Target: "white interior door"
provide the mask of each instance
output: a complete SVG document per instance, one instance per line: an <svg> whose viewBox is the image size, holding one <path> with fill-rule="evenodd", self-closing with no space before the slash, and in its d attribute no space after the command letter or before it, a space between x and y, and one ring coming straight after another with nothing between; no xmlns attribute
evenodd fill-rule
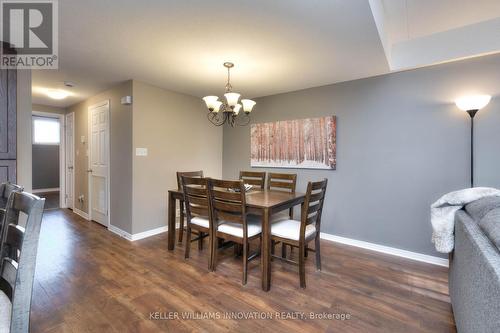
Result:
<svg viewBox="0 0 500 333"><path fill-rule="evenodd" d="M73 209L74 205L74 113L70 113L65 116L65 170L66 168L65 177L65 206L69 208Z"/></svg>
<svg viewBox="0 0 500 333"><path fill-rule="evenodd" d="M106 226L108 225L109 172L109 103L106 102L90 108L90 136L89 159L90 163L89 174L89 202L90 218L95 221Z"/></svg>

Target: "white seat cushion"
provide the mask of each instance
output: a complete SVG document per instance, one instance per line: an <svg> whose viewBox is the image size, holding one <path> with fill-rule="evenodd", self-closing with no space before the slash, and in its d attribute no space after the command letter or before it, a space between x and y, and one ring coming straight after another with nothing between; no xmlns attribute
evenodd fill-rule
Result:
<svg viewBox="0 0 500 333"><path fill-rule="evenodd" d="M218 227L218 231L224 233L235 236L236 237L243 238L243 225L238 223L227 222L223 221ZM247 235L249 238L254 236L260 234L262 229L260 222L249 218L247 218L247 225L248 231Z"/></svg>
<svg viewBox="0 0 500 333"><path fill-rule="evenodd" d="M271 223L274 223L285 220L289 220L290 218L289 212L287 211L283 211L285 212L280 212L271 216Z"/></svg>
<svg viewBox="0 0 500 333"><path fill-rule="evenodd" d="M275 236L287 239L299 241L300 227L301 221L292 220L288 219L289 220L282 220L272 224L271 227L271 232L272 236ZM305 233L306 240L311 235L315 234L316 230L315 225L311 224L306 226Z"/></svg>
<svg viewBox="0 0 500 333"><path fill-rule="evenodd" d="M191 220L191 224L193 224L198 225L202 227L209 228L209 220L205 218L203 218L196 216L198 217L193 217Z"/></svg>
<svg viewBox="0 0 500 333"><path fill-rule="evenodd" d="M0 293L0 333L6 333L10 332L11 315L11 311L12 305L8 297L1 290Z"/></svg>

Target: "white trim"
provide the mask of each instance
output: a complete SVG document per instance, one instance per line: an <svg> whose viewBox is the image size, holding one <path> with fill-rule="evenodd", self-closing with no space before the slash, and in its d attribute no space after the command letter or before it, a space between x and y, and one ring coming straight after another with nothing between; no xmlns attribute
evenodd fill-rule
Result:
<svg viewBox="0 0 500 333"><path fill-rule="evenodd" d="M150 230L135 234L132 235L132 241L136 241L142 239L154 236L159 234L164 233L168 231L168 226L165 226Z"/></svg>
<svg viewBox="0 0 500 333"><path fill-rule="evenodd" d="M91 116L92 118L91 110L103 106L107 106L108 125L107 156L108 165L107 170L107 178L106 182L107 192L107 227L111 226L110 191L111 193L110 184L110 177L111 161L110 157L111 125L111 117L110 100L108 99L92 105L87 108L88 117L87 147L88 169L91 169ZM89 216L91 220L92 214L92 197L91 174L87 172L88 182L88 196Z"/></svg>
<svg viewBox="0 0 500 333"><path fill-rule="evenodd" d="M47 193L56 192L60 192L60 188L44 188L42 189L34 189L31 191L33 194L40 193Z"/></svg>
<svg viewBox="0 0 500 333"><path fill-rule="evenodd" d="M319 238L326 240L357 247L373 251L401 257L412 260L423 262L440 266L448 267L449 264L447 259L404 250L386 246L367 242L348 238L325 233L321 233Z"/></svg>
<svg viewBox="0 0 500 333"><path fill-rule="evenodd" d="M78 209L74 208L73 211L74 213L87 220L90 220L89 215L86 213Z"/></svg>
<svg viewBox="0 0 500 333"><path fill-rule="evenodd" d="M108 227L108 230L118 235L119 236L128 240L130 241L134 240L131 238L133 238L131 234L117 227L110 224Z"/></svg>
<svg viewBox="0 0 500 333"><path fill-rule="evenodd" d="M71 205L70 209L75 207L75 146L75 113L71 112L64 115L64 121L65 119L64 128L64 139L65 143L64 156L64 170L62 170L62 176L65 182L65 188L66 186L66 181L68 169L67 153L66 150L71 144L72 148L72 155L73 165L71 181L72 185L71 187L72 191L71 195L72 199ZM73 142L66 142L67 137L66 132L67 118L72 116L72 134ZM63 194L63 199L61 202L65 204L60 206L63 208L68 208L66 197L66 189Z"/></svg>
<svg viewBox="0 0 500 333"><path fill-rule="evenodd" d="M130 241L135 241L154 236L168 231L168 227L166 226L161 227L143 232L135 234L131 234L115 226L111 225L109 225L108 230Z"/></svg>
<svg viewBox="0 0 500 333"><path fill-rule="evenodd" d="M321 239L334 242L352 246L369 250L376 252L387 254L404 258L417 261L436 265L446 267L448 267L448 259L428 255L395 248L372 243L348 238L325 233L320 234ZM168 227L165 226L139 233L133 234L128 233L112 225L109 225L108 230L130 241L135 241L157 235L168 231ZM178 228L179 224L176 224L176 228Z"/></svg>

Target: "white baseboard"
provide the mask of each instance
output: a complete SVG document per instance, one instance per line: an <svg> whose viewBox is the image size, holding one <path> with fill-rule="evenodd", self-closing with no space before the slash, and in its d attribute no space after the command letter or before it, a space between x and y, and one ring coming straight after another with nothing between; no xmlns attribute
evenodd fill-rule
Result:
<svg viewBox="0 0 500 333"><path fill-rule="evenodd" d="M167 232L168 230L168 226L164 226L154 229L150 230L135 234L132 235L132 241L135 241L153 236L163 233Z"/></svg>
<svg viewBox="0 0 500 333"><path fill-rule="evenodd" d="M131 234L115 226L111 225L109 225L108 228L108 230L130 241L132 241L132 237L133 238Z"/></svg>
<svg viewBox="0 0 500 333"><path fill-rule="evenodd" d="M44 193L59 192L60 190L60 188L44 188L42 189L33 189L31 192L34 194L40 193Z"/></svg>
<svg viewBox="0 0 500 333"><path fill-rule="evenodd" d="M88 214L76 208L73 208L73 212L78 215L87 220L89 220L90 219Z"/></svg>
<svg viewBox="0 0 500 333"><path fill-rule="evenodd" d="M111 225L108 228L108 230L130 241L135 241L154 236L168 231L168 227L166 226L161 227L143 232L134 234L131 234L115 226Z"/></svg>
<svg viewBox="0 0 500 333"><path fill-rule="evenodd" d="M343 244L357 247L373 251L387 254L427 263L441 266L448 267L449 264L448 259L432 256L395 248L381 245L358 240L348 238L325 233L321 233L320 238L326 240L331 241Z"/></svg>
<svg viewBox="0 0 500 333"><path fill-rule="evenodd" d="M325 233L321 233L321 239L334 242L357 247L377 252L396 256L408 259L440 266L448 267L448 259L428 255L395 248L367 242L348 238ZM122 230L115 226L109 225L108 230L130 241L136 241L163 233L168 231L168 227L165 226L139 233L135 234L131 234ZM176 228L180 227L177 223Z"/></svg>

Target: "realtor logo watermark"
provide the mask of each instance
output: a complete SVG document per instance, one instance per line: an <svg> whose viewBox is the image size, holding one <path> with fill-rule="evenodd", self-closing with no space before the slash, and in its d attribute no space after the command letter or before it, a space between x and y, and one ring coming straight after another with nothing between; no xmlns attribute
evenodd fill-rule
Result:
<svg viewBox="0 0 500 333"><path fill-rule="evenodd" d="M13 0L0 0L0 16L1 20L0 29L0 38L4 43L0 55L0 68L6 68L31 69L58 69L58 4L57 0L33 0L29 1Z"/></svg>

